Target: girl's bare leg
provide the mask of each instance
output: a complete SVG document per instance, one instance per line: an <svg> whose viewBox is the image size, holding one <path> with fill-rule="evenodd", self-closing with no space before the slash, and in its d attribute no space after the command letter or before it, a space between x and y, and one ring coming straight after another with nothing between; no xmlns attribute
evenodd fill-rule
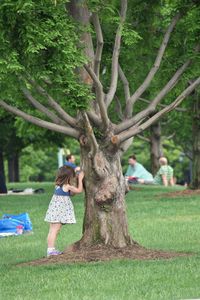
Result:
<svg viewBox="0 0 200 300"><path fill-rule="evenodd" d="M48 248L55 248L55 244L57 237L58 234L62 226L62 224L60 223L50 223L49 234L48 232L47 242Z"/></svg>

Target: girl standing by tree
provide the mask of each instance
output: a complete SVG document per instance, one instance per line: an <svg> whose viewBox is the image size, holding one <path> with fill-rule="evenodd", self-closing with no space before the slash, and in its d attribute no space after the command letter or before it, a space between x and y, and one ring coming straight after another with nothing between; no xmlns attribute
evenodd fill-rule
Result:
<svg viewBox="0 0 200 300"><path fill-rule="evenodd" d="M47 251L47 257L51 256L56 255L62 254L63 253L55 249L55 245L56 239L59 232L63 224L73 224L77 222L75 218L73 205L70 198L70 195L81 193L83 189L83 185L82 181L84 177L84 173L80 172L78 175L78 187L71 185L71 180L75 177L75 173L74 169L68 166L64 166L59 168L57 176L55 181L56 185L54 193L50 203L44 220L50 223L49 234L48 232L47 242L48 246Z"/></svg>

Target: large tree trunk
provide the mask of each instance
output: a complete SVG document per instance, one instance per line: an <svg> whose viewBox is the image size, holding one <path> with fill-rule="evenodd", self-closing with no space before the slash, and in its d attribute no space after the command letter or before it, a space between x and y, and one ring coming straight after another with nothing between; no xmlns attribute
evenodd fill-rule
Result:
<svg viewBox="0 0 200 300"><path fill-rule="evenodd" d="M82 156L81 160L83 169L85 174L85 212L83 228L83 236L79 242L80 246L89 246L97 244L101 244L110 246L120 248L130 245L132 241L128 233L125 203L125 183L121 168L120 157L120 153L111 154L108 150L99 150L93 154L91 147L82 144L81 149ZM87 6L83 0L72 0L68 5L69 11L73 18L84 26L88 26L90 23L89 19L90 15ZM84 44L84 50L86 55L89 59L90 64L93 64L94 60L94 53L91 35L89 32L85 32L81 37L80 43ZM93 82L88 73L83 69L79 70L79 74L83 81L88 84L92 84Z"/></svg>
<svg viewBox="0 0 200 300"><path fill-rule="evenodd" d="M163 154L161 140L161 129L160 122L158 122L151 125L150 130L150 144L151 162L151 170L153 175L155 175L159 168L159 159Z"/></svg>
<svg viewBox="0 0 200 300"><path fill-rule="evenodd" d="M125 181L122 172L119 154L117 154L110 156L102 152L97 153L94 158L91 158L86 149L82 149L82 161L83 167L87 180L85 180L85 212L83 228L83 234L82 238L79 242L81 246L89 246L99 244L107 245L112 247L121 248L132 244L132 241L129 235L128 231L125 202Z"/></svg>
<svg viewBox="0 0 200 300"><path fill-rule="evenodd" d="M79 0L71 0L67 5L68 10L71 16L77 21L84 26L89 26L90 22L89 20L90 18L90 14L86 5L85 1ZM84 52L86 57L88 58L91 65L94 59L94 53L92 40L91 35L89 32L85 31L84 33L83 31L80 41L80 45L78 46L83 47L84 44ZM93 82L91 78L84 68L82 68L77 70L78 73L83 82L87 84L91 85Z"/></svg>
<svg viewBox="0 0 200 300"><path fill-rule="evenodd" d="M3 153L0 148L0 193L7 193L7 189L5 181L4 163L3 157Z"/></svg>
<svg viewBox="0 0 200 300"><path fill-rule="evenodd" d="M19 155L17 152L15 153L11 156L8 157L8 178L9 182L19 182Z"/></svg>
<svg viewBox="0 0 200 300"><path fill-rule="evenodd" d="M194 103L193 122L193 130L192 128L193 134L193 156L192 154L193 160L193 167L192 182L191 187L194 189L200 189L200 98L197 92L194 95Z"/></svg>

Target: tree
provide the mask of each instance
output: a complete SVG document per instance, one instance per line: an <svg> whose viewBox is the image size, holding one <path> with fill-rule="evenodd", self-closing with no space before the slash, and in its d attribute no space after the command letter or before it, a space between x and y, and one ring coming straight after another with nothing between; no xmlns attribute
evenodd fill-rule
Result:
<svg viewBox="0 0 200 300"><path fill-rule="evenodd" d="M21 151L24 146L23 140L17 136L16 132L16 128L14 124L15 118L7 113L3 114L0 118L1 126L1 130L0 141L2 153L2 157L7 160L8 164L8 178L9 182L18 182L19 180L19 156Z"/></svg>
<svg viewBox="0 0 200 300"><path fill-rule="evenodd" d="M199 91L195 91L188 97L188 101L184 103L183 107L178 114L176 109L171 116L173 121L171 123L166 129L166 133L169 134L169 132L174 132L173 137L174 145L177 145L181 147L183 156L181 159L184 157L190 161L184 167L185 171L183 170L182 178L179 178L179 180L184 181L190 184L190 188L195 189L199 189L200 184L199 173L199 141L199 96Z"/></svg>
<svg viewBox="0 0 200 300"><path fill-rule="evenodd" d="M19 164L22 163L21 158L23 151L27 146L33 145L35 146L31 148L32 154L30 153L31 158L27 159L26 164L26 168L33 169L33 165L38 163L36 159L38 154L32 153L41 148L45 148L46 152L50 150L50 146L54 145L54 153L57 153L57 148L63 146L65 138L63 135L58 135L54 132L39 128L40 127L33 127L30 123L26 123L14 116L7 113L3 113L0 118L0 126L1 132L0 136L1 154L2 161L1 165L1 169L3 173L5 179L4 166L4 161L7 160L8 172L8 182L20 182L20 171L24 166ZM53 171L52 178L53 180L57 165L56 158L57 154L54 154L54 166ZM45 168L45 164L47 164L43 155L43 162L44 166L40 172L40 178L42 178L42 174ZM48 165L47 174L49 171L50 165ZM28 178L28 172L26 172L26 178ZM39 154L44 155L42 151ZM36 179L38 177L34 174ZM40 163L40 169L42 166Z"/></svg>
<svg viewBox="0 0 200 300"><path fill-rule="evenodd" d="M184 7L188 13L178 22L176 29L171 37L170 42L163 59L162 66L159 71L159 76L155 77L150 87L140 99L140 102L149 103L148 99L152 99L160 88L160 86L172 72L173 69L177 68L181 60L184 61L185 53L190 53L195 44L193 42L200 33L199 22L199 5L195 5L194 1L189 1L185 7L184 2L174 1L173 4L168 1L168 7L164 5L163 10L169 9L170 5L174 6L178 5L180 9ZM138 16L135 12L135 23L140 25L134 28L141 34L141 25L140 20L143 19L142 26L147 27L146 32L149 32L145 36L144 42L141 47L141 43L137 44L135 52L144 54L138 60L138 54L132 66L132 77L141 77L140 70L143 72L143 68L137 68L137 60L139 61L143 60L143 63L148 66L151 63L152 49L155 49L156 43L158 39L157 33L161 23L156 20L155 15L159 15L158 3L154 2L144 3L144 8L145 13L141 13L138 7L142 4L134 0L134 12L139 11ZM173 113L166 117L162 126L162 133L172 138L174 135L175 145L176 147L183 146L183 152L185 152L186 145L191 147L191 126L192 120L189 121L189 130L184 133L189 110L181 115L181 109L178 109L180 113L177 114ZM161 154L160 150L161 148L159 144L160 136L159 130L154 131L156 123L150 126L151 134L145 133L145 137L146 141L148 135L151 140L151 146L150 150L152 155L151 157L152 165L152 171L154 174L158 166L158 161L157 157ZM190 66L191 73L186 72L184 75L185 84L187 84L187 80L190 80L192 73L195 78L199 76L199 65L198 58L196 68ZM165 104L169 103L174 96L180 93L183 86L177 85L169 95L163 99ZM192 99L188 97L186 106L189 107ZM131 64L129 60L124 67L130 68ZM151 12L149 15L148 5L152 7ZM151 33L154 32L154 37L156 36L156 42ZM174 50L175 48L178 55L174 55ZM141 104L138 109L143 109ZM136 79L131 81L135 84ZM157 10L155 14L154 5ZM138 71L136 76L135 69ZM198 171L194 173L197 174Z"/></svg>
<svg viewBox="0 0 200 300"><path fill-rule="evenodd" d="M200 102L199 95L196 91L193 96L194 96L194 106L193 104L194 109L193 114L194 112L193 119L192 129L193 143L193 169L192 184L192 188L197 189L199 189L200 187L200 124L199 120L200 116Z"/></svg>
<svg viewBox="0 0 200 300"><path fill-rule="evenodd" d="M7 189L5 181L4 165L3 157L3 153L1 148L0 151L0 193L7 193Z"/></svg>
<svg viewBox="0 0 200 300"><path fill-rule="evenodd" d="M79 141L80 145L82 167L85 173L85 212L83 228L83 235L80 241L76 243L79 247L90 246L98 243L112 247L123 248L134 243L128 232L125 203L125 182L122 172L120 159L122 154L129 147L131 138L148 128L165 114L177 107L200 83L199 77L188 86L184 86L185 82L180 80L183 74L191 65L192 61L197 55L197 47L183 62L181 61L171 78L157 94L145 109L134 114L134 109L138 99L145 93L160 68L171 34L182 15L174 9L168 11L167 21L172 16L157 52L155 60L142 84L131 94L128 80L119 61L120 49L122 37L128 35L127 31L123 31L126 25L127 0L120 0L119 16L112 19L117 27L110 63L110 85L106 86L100 72L102 65L103 35L99 16L103 19L102 15L108 9L110 14L116 13L119 3L110 6L105 4L102 11L98 12L102 6L101 1L91 1L92 19L85 1L75 0L69 2L68 10L78 23L74 24L70 17L65 15L65 22L64 24L65 5L61 1L62 5L53 7L49 4L49 8L40 6L40 11L32 15L30 11L38 6L30 1L25 2L21 15L17 14L18 22L13 25L20 39L8 49L15 49L11 56L16 59L15 65L9 65L8 72L13 68L12 76L17 73L16 81L24 96L37 110L37 117L33 116L29 106L25 106L19 100L21 94L17 91L16 107L9 100L9 95L5 96L6 101L0 100L1 107L31 123L70 136ZM120 99L123 113L121 122L114 123L110 117L110 112L120 78L124 89L124 97ZM32 48L28 47L22 38L25 21L30 23L31 18L35 18L41 25L41 17L43 21L43 28L36 27L37 37L33 36L32 28L27 26L33 39L28 38ZM180 81L183 90L165 107L158 110L158 105ZM23 62L17 55L21 42L21 49L25 49ZM76 28L81 32L78 48L74 46L77 43ZM73 41L69 46L66 38L66 33L70 34ZM90 22L92 22L95 36L92 42ZM30 64L30 57L36 65L36 72ZM64 97L65 101L56 101L53 97ZM29 11L29 20L23 11ZM7 35L7 44L10 44L10 35ZM96 39L96 47L91 46ZM59 25L54 21L60 18ZM166 26L165 22L161 25L162 29ZM47 35L49 28L51 28L51 34ZM38 39L41 34L45 40ZM59 63L60 58L67 60ZM66 75L71 76L67 82ZM38 58L40 65L36 64ZM73 26L73 34L70 32ZM66 63L72 64L66 67ZM46 61L45 68L42 66ZM63 27L66 32L64 36ZM55 74L51 71L55 69ZM87 60L83 57L87 56Z"/></svg>

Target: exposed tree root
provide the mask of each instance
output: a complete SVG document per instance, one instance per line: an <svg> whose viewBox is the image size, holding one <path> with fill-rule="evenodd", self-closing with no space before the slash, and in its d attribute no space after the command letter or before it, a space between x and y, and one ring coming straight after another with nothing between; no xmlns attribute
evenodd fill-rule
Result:
<svg viewBox="0 0 200 300"><path fill-rule="evenodd" d="M38 265L61 264L66 264L87 262L108 261L118 259L141 260L170 259L175 257L186 256L192 255L192 253L169 252L158 250L145 249L145 248L141 246L136 244L128 246L124 248L112 248L101 244L89 247L83 247L79 248L76 243L67 248L62 255L57 256L53 256L49 258L43 258L29 262L23 263L19 265L31 265L33 266Z"/></svg>

